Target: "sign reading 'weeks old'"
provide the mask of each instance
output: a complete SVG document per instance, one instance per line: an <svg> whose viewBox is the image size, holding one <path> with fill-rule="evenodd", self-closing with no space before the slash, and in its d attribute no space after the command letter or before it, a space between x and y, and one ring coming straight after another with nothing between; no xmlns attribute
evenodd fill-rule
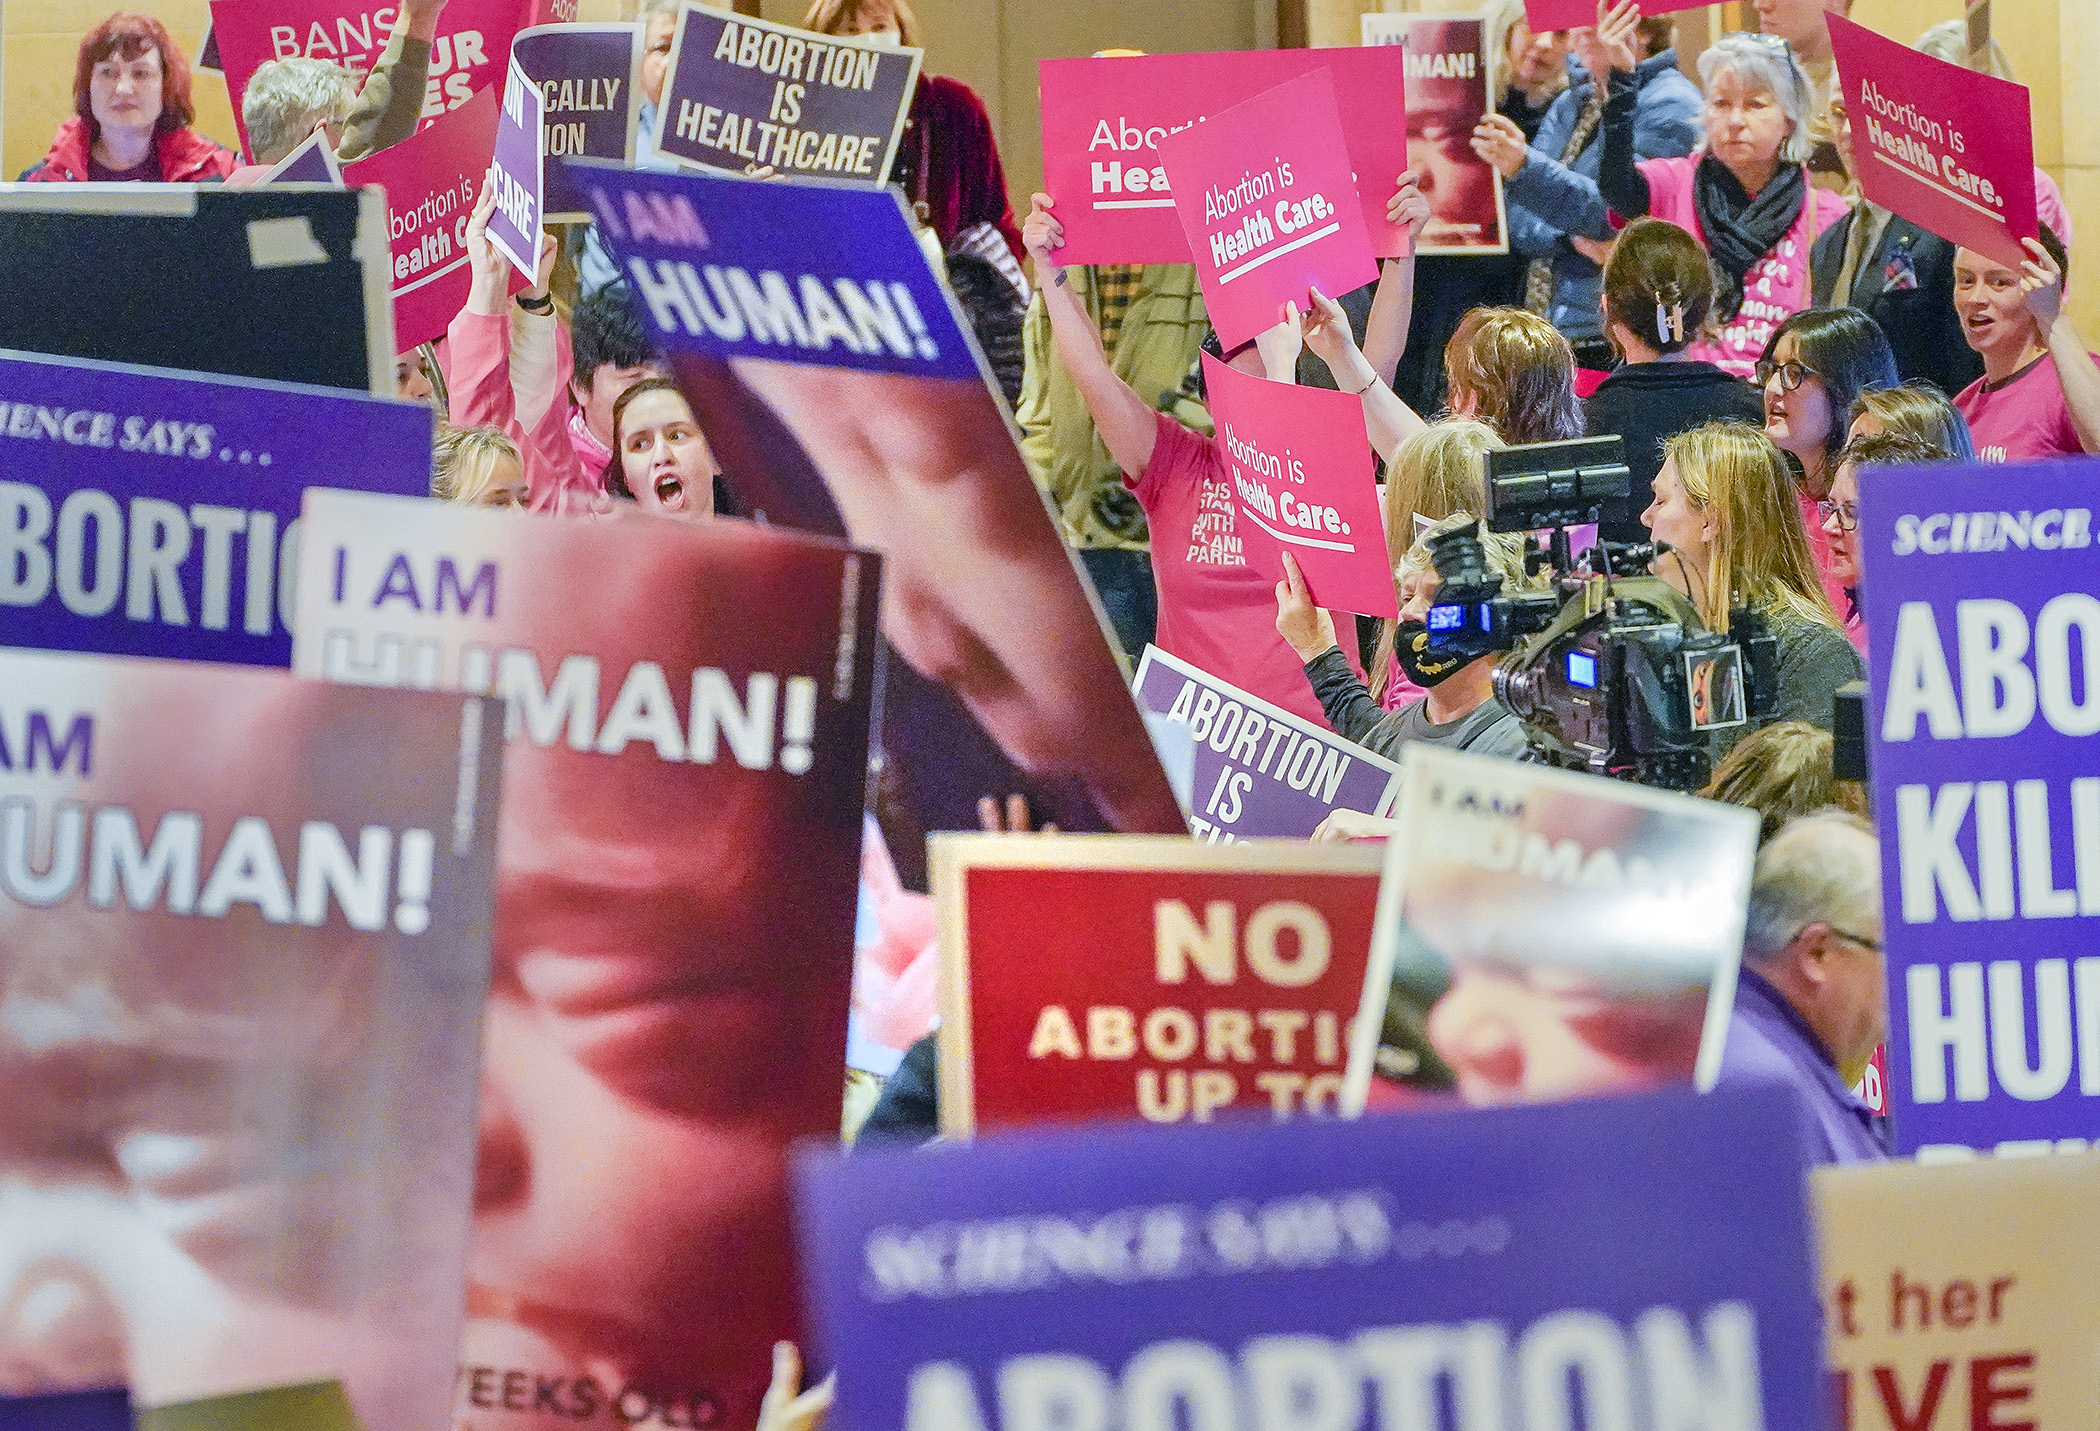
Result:
<svg viewBox="0 0 2100 1431"><path fill-rule="evenodd" d="M1227 1111L1265 1110L1277 1117L1336 1112L1347 1056L1348 1024L1360 1001L1377 901L1381 853L1373 848L1276 841L1210 847L1171 837L937 835L932 842L932 879L942 939L941 1109L944 1132L959 1137L981 1129L1102 1117L1207 1122ZM1046 925L1042 911L1084 907L1088 918Z"/></svg>
<svg viewBox="0 0 2100 1431"><path fill-rule="evenodd" d="M1189 244L1213 325L1228 351L1275 325L1286 300L1306 306L1309 287L1332 295L1350 292L1378 278L1378 264L1356 195L1331 73L1316 70L1160 140L1159 151L1175 187L1175 206Z"/></svg>
<svg viewBox="0 0 2100 1431"><path fill-rule="evenodd" d="M1191 248L1174 211L1174 198L1160 145L1170 135L1207 122L1219 109L1316 70L1329 69L1340 110L1344 141L1332 152L1346 156L1361 217L1378 256L1397 256L1409 252L1407 227L1386 221L1386 206L1409 163L1405 125L1394 121L1405 109L1404 57L1397 48L1341 48L1047 60L1039 65L1046 192L1056 200L1065 235L1061 263L1186 263ZM1298 117L1291 115L1279 133L1294 133Z"/></svg>
<svg viewBox="0 0 2100 1431"><path fill-rule="evenodd" d="M1831 39L1851 128L1856 171L1867 198L1947 239L2017 269L2028 257L2019 240L2038 236L2029 91L2017 84L1927 56L1839 16L1832 16Z"/></svg>
<svg viewBox="0 0 2100 1431"><path fill-rule="evenodd" d="M1361 399L1350 394L1271 381L1242 373L1206 354L1202 361L1220 448L1225 457L1250 565L1278 580L1284 578L1283 552L1292 553L1318 606L1377 617L1398 618L1397 596L1387 553Z"/></svg>

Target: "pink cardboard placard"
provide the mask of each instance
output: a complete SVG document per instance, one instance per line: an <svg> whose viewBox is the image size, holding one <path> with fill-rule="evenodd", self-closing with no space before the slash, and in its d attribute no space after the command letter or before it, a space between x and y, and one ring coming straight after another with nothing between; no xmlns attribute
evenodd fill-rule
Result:
<svg viewBox="0 0 2100 1431"><path fill-rule="evenodd" d="M1331 69L1346 145L1363 217L1377 256L1408 253L1407 228L1386 222L1385 207L1408 164L1406 128L1395 119L1405 113L1404 57L1397 48L1334 48L1047 60L1039 64L1045 187L1066 230L1059 261L1078 264L1188 262L1189 244L1177 219L1159 144L1168 134L1203 122L1223 108L1316 69Z"/></svg>
<svg viewBox="0 0 2100 1431"><path fill-rule="evenodd" d="M346 186L380 185L387 195L391 293L397 350L404 352L442 336L465 302L472 279L464 233L494 147L498 116L498 91L491 86L409 139L342 169Z"/></svg>
<svg viewBox="0 0 2100 1431"><path fill-rule="evenodd" d="M1924 55L1833 14L1830 29L1843 100L1850 120L1855 168L1865 197L1940 236L2017 269L2027 256L2019 240L2038 236L2029 91L2022 86Z"/></svg>
<svg viewBox="0 0 2100 1431"><path fill-rule="evenodd" d="M1526 0L1527 27L1534 31L1558 30L1596 25L1596 0ZM1643 15L1651 16L1704 7L1710 0L1641 0L1640 9Z"/></svg>
<svg viewBox="0 0 2100 1431"><path fill-rule="evenodd" d="M1360 398L1345 393L1276 382L1244 374L1205 353L1205 379L1219 444L1229 467L1249 563L1278 580L1283 579L1282 551L1291 550L1318 606L1377 617L1397 618L1398 606Z"/></svg>
<svg viewBox="0 0 2100 1431"><path fill-rule="evenodd" d="M1275 324L1287 299L1306 309L1310 286L1336 296L1375 281L1379 268L1357 203L1330 74L1318 71L1296 78L1160 141L1159 150L1174 187L1174 202L1195 264L1212 323L1228 351Z"/></svg>

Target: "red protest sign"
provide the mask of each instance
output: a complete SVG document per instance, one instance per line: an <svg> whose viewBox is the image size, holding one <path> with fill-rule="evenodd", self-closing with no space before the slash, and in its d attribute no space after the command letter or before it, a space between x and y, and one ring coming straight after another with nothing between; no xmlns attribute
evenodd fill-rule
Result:
<svg viewBox="0 0 2100 1431"><path fill-rule="evenodd" d="M941 920L940 1108L944 1133L1106 1117L1207 1122L1225 1114L1265 1111L1275 1117L1334 1112L1368 963L1382 855L1375 847L1274 842L1210 845L1163 837L937 835L932 842L932 885ZM1044 920L1049 909L1085 909L1084 919Z"/></svg>
<svg viewBox="0 0 2100 1431"><path fill-rule="evenodd" d="M346 186L379 185L386 192L396 350L403 352L442 336L465 302L472 279L464 232L495 143L498 114L497 91L491 88L408 139L342 170Z"/></svg>
<svg viewBox="0 0 2100 1431"><path fill-rule="evenodd" d="M2019 240L2038 236L2029 92L2022 86L1927 56L1832 14L1830 32L1851 133L1852 165L1866 198L1944 238L2017 269L2028 257Z"/></svg>
<svg viewBox="0 0 2100 1431"><path fill-rule="evenodd" d="M1175 206L1193 256L1212 324L1229 350L1274 325L1285 300L1306 307L1308 287L1340 295L1376 280L1379 268L1357 206L1330 74L1314 71L1160 140L1159 151L1175 187Z"/></svg>
<svg viewBox="0 0 2100 1431"><path fill-rule="evenodd" d="M1078 264L1187 262L1190 246L1177 218L1159 145L1168 134L1204 122L1221 108L1317 69L1331 69L1346 143L1335 151L1348 157L1365 226L1378 256L1408 252L1406 227L1386 222L1385 208L1409 162L1405 126L1393 122L1405 109L1404 58L1398 50L1337 48L1047 60L1039 63L1045 191L1056 201L1066 235L1059 261Z"/></svg>
<svg viewBox="0 0 2100 1431"><path fill-rule="evenodd" d="M1398 606L1360 398L1345 393L1276 382L1244 374L1204 354L1204 373L1218 444L1228 466L1248 563L1279 581L1283 576L1282 551L1292 552L1318 606L1377 617L1398 617Z"/></svg>
<svg viewBox="0 0 2100 1431"><path fill-rule="evenodd" d="M211 0L212 25L244 150L247 144L241 101L254 70L267 61L297 56L325 59L345 66L362 79L380 57L389 40L399 11L395 0ZM574 6L559 0L450 0L441 13L432 45L422 115L425 126L503 80L512 37L524 25L561 17L552 12Z"/></svg>
<svg viewBox="0 0 2100 1431"><path fill-rule="evenodd" d="M1525 0L1527 27L1535 32L1594 26L1597 21L1597 5L1594 0ZM1642 0L1639 7L1642 15L1653 16L1706 6L1711 0Z"/></svg>

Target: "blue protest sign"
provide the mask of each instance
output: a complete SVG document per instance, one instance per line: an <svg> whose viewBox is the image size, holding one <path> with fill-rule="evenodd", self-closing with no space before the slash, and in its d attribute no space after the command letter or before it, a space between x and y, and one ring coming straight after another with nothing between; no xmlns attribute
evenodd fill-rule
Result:
<svg viewBox="0 0 2100 1431"><path fill-rule="evenodd" d="M750 357L915 376L979 379L977 361L941 281L929 266L897 198L890 192L835 185L764 183L733 177L624 171L596 165L571 168L660 342L667 350L723 357Z"/></svg>
<svg viewBox="0 0 2100 1431"><path fill-rule="evenodd" d="M864 38L821 35L691 2L682 10L658 112L657 151L680 164L742 172L761 165L789 175L826 177L878 187L887 180L917 83L922 51L884 48Z"/></svg>
<svg viewBox="0 0 2100 1431"><path fill-rule="evenodd" d="M1660 1093L1518 1109L1174 1128L1126 1126L994 1138L935 1154L810 1155L800 1168L800 1225L821 1349L839 1369L833 1431L1022 1431L1029 1427L1289 1431L1391 1427L1781 1430L1819 1424L1821 1337L1811 1274L1800 1126L1781 1090L1727 1094Z"/></svg>
<svg viewBox="0 0 2100 1431"><path fill-rule="evenodd" d="M2100 598L2095 598L2093 508L2100 463L2081 461L2034 465L1871 470L1862 475L1858 541L1870 638L1872 774L1882 838L1884 931L1889 981L1892 1114L1900 1150L1930 1156L2019 1146L2020 1152L2100 1138L2100 957L2094 957L2100 901L2100 747L2088 743L2100 728Z"/></svg>
<svg viewBox="0 0 2100 1431"><path fill-rule="evenodd" d="M5 352L0 359L0 645L285 666L290 660L289 620L302 497L308 486L332 486L407 496L428 496L432 421L426 407L326 390Z"/></svg>

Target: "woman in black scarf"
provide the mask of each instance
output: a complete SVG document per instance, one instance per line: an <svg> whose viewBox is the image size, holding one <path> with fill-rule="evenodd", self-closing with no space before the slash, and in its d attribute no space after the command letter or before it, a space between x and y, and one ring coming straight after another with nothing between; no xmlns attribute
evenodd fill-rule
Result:
<svg viewBox="0 0 2100 1431"><path fill-rule="evenodd" d="M1774 36L1741 33L1724 36L1700 56L1698 65L1706 96L1704 145L1688 157L1635 161L1632 33L1640 14L1630 2L1610 12L1598 29L1611 60L1610 94L1603 113L1599 191L1623 219L1650 215L1684 227L1709 250L1720 280L1715 313L1716 329L1691 345L1688 355L1748 378L1771 335L1787 317L1813 305L1808 262L1814 238L1846 213L1844 201L1810 186L1805 162L1814 146L1808 127L1816 103L1810 78L1785 43Z"/></svg>

